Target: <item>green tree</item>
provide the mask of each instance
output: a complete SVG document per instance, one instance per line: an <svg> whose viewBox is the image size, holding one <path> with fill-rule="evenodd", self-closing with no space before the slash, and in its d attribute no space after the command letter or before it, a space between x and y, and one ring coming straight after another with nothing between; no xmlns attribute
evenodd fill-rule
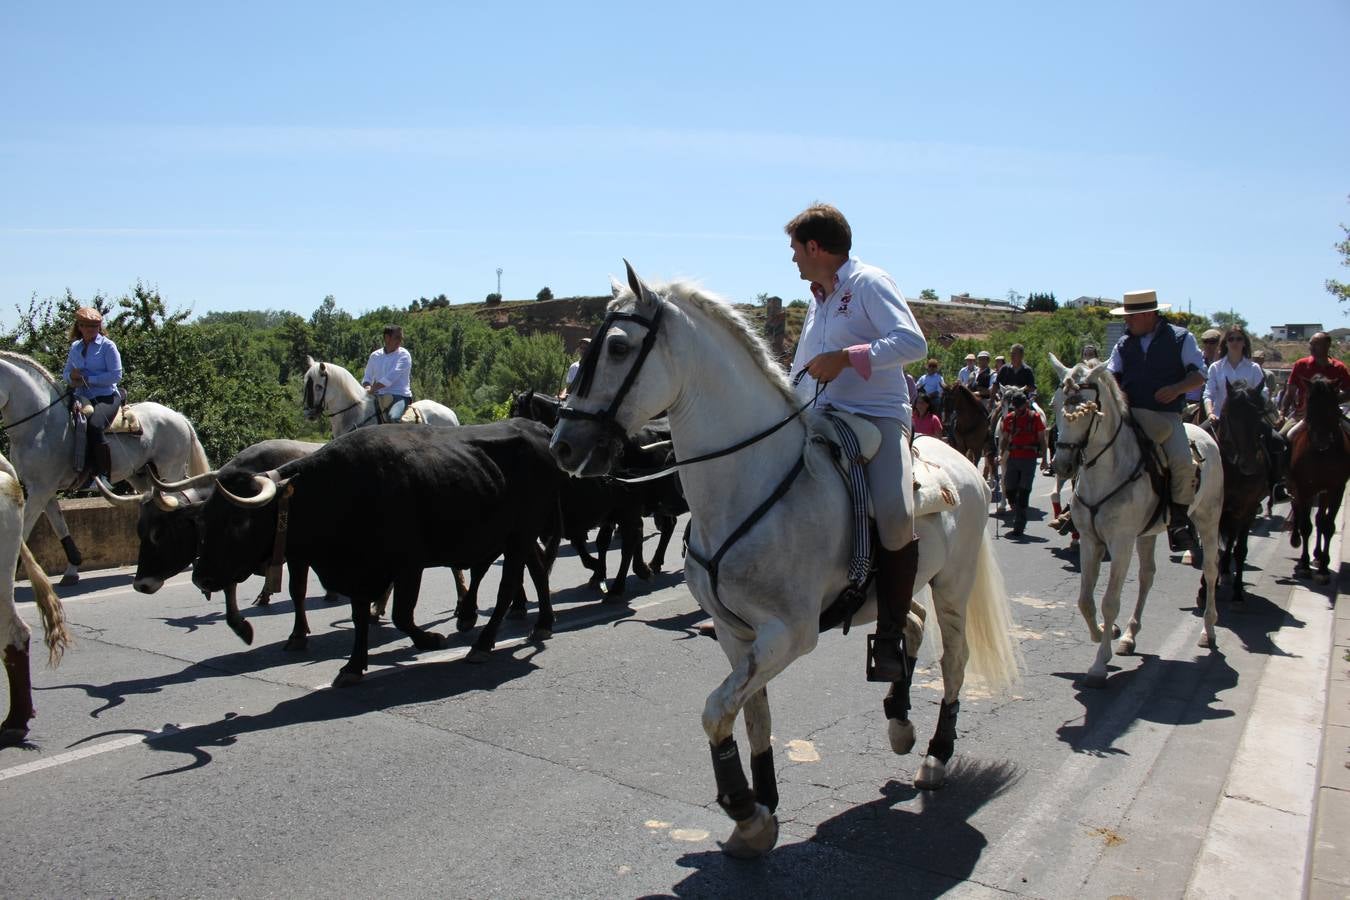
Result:
<svg viewBox="0 0 1350 900"><path fill-rule="evenodd" d="M1045 312L1053 312L1059 307L1054 297L1053 293L1033 293L1028 296L1024 307L1026 311Z"/></svg>
<svg viewBox="0 0 1350 900"><path fill-rule="evenodd" d="M113 325L124 330L148 332L155 331L169 323L181 323L189 317L191 310L180 310L169 313L157 289L148 287L138 280L131 294L124 296L118 300L118 307L121 311L113 320Z"/></svg>
<svg viewBox="0 0 1350 900"><path fill-rule="evenodd" d="M1248 321L1238 313L1227 311L1222 311L1211 314L1210 320L1215 327L1222 330L1234 325L1247 329L1248 327Z"/></svg>
<svg viewBox="0 0 1350 900"><path fill-rule="evenodd" d="M549 301L555 298L549 287L545 286L537 293L536 298L537 301Z"/></svg>
<svg viewBox="0 0 1350 900"><path fill-rule="evenodd" d="M488 305L496 305L501 303L502 299L502 294L495 292L491 292L485 296L485 303Z"/></svg>
<svg viewBox="0 0 1350 900"><path fill-rule="evenodd" d="M918 299L926 301L938 301L939 297L936 291L930 288L926 288L921 290L920 294Z"/></svg>
<svg viewBox="0 0 1350 900"><path fill-rule="evenodd" d="M1350 299L1350 284L1333 279L1327 279L1325 286L1327 291L1337 298L1338 302L1344 303ZM1341 256L1340 266L1345 267L1350 267L1350 228L1341 223L1341 228L1345 238L1333 246ZM1350 310L1346 310L1347 314L1350 314Z"/></svg>

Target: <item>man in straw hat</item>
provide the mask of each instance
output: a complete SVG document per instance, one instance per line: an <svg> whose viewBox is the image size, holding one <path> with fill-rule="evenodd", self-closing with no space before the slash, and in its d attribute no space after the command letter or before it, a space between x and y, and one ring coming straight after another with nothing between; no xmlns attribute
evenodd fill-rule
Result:
<svg viewBox="0 0 1350 900"><path fill-rule="evenodd" d="M86 420L84 440L76 439L76 467L83 469L79 481L85 487L95 474L111 478L111 449L105 430L111 423L123 401L118 386L123 374L120 352L115 344L106 334L102 313L92 306L77 309L70 335L72 339L62 377L71 387L80 404L91 408Z"/></svg>
<svg viewBox="0 0 1350 900"><path fill-rule="evenodd" d="M1168 323L1158 314L1170 306L1158 303L1155 290L1126 292L1123 306L1111 310L1111 314L1125 316L1126 332L1114 346L1107 365L1128 398L1132 414L1145 433L1161 446L1168 461L1171 498L1168 537L1172 553L1194 548L1195 541L1187 510L1194 498L1194 465L1182 419L1186 393L1206 384L1204 358L1191 332Z"/></svg>

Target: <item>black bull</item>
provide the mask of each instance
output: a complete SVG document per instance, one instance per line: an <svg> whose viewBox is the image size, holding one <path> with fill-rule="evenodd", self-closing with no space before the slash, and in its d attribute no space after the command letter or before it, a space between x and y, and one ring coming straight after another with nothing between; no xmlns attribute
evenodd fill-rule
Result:
<svg viewBox="0 0 1350 900"><path fill-rule="evenodd" d="M218 489L202 509L202 541L193 580L202 590L216 590L243 579L272 557L280 502L288 504L284 551L288 564L310 566L326 587L351 598L355 647L334 684L350 684L361 677L367 665L369 610L391 584L394 589L393 622L421 650L443 647L443 637L416 627L413 616L423 568L443 566L472 569L489 565L501 554L505 557L496 607L470 654L480 657L492 649L500 623L528 567L540 602L535 635L546 638L554 625L546 574L536 540L558 534L558 493L562 477L548 450L549 430L538 423L515 419L480 426L446 427L395 425L356 430L331 442L308 457L285 464L275 471L276 495L261 504L266 476L236 476L220 485L236 498L255 501L253 506L241 506Z"/></svg>
<svg viewBox="0 0 1350 900"><path fill-rule="evenodd" d="M203 503L211 495L215 477L228 481L273 469L314 452L321 444L280 439L260 442L243 450L221 468L211 479L188 479L203 483L176 491L158 491L141 501L138 516L139 548L134 588L141 593L155 593L167 579L187 568L197 556L200 534L198 529ZM294 565L289 568L289 588L295 612L293 630L284 647L294 650L304 649L309 631L305 610L308 569ZM238 612L236 586L225 587L227 624L247 643L252 644L252 627Z"/></svg>

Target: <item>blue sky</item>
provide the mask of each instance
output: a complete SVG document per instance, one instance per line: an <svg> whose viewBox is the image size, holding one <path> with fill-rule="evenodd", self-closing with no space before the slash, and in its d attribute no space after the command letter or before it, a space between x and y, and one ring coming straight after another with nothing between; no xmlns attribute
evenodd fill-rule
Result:
<svg viewBox="0 0 1350 900"><path fill-rule="evenodd" d="M1174 305L1204 313L1233 307L1262 332L1278 321L1349 323L1322 282L1350 277L1333 248L1350 216L1350 118L1345 115L1344 56L1350 33L1350 5L1343 0L1097 4L536 4L500 2L468 6L447 3L5 4L0 19L0 326L32 295L125 293L139 278L158 287L169 303L198 312L283 307L308 315L329 292L352 313L445 292L455 301L479 301L501 281L506 298L602 293L626 256L649 279L690 276L729 298L804 297L781 225L814 199L836 203L852 221L856 255L890 270L907 295L1054 291L1061 300L1152 287Z"/></svg>

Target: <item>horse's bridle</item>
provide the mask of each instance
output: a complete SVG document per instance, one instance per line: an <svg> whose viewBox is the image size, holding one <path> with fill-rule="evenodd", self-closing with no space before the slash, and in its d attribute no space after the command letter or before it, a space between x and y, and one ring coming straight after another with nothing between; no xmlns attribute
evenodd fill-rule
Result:
<svg viewBox="0 0 1350 900"><path fill-rule="evenodd" d="M64 392L60 393L53 401L31 414L14 422L6 424L0 424L0 433L4 433L17 426L25 423L41 415L64 400L73 395L73 388L68 388Z"/></svg>
<svg viewBox="0 0 1350 900"><path fill-rule="evenodd" d="M1057 450L1063 449L1071 452L1074 462L1073 469L1075 474L1079 468L1091 468L1114 443L1118 437L1124 424L1124 416L1120 416L1115 433L1107 443L1091 460L1084 464L1082 460L1087 446L1090 442L1093 430L1098 421L1098 417L1093 415L1082 441L1074 442L1056 441L1055 446ZM1073 397L1080 397L1084 391L1091 390L1100 398L1100 391L1099 386L1088 384L1086 385L1077 385ZM1066 397L1066 404L1070 398Z"/></svg>
<svg viewBox="0 0 1350 900"><path fill-rule="evenodd" d="M631 312L609 311L595 334L578 371L576 387L569 396L585 398L589 393L604 344L604 337L616 322L631 321L646 327L646 332L636 358L608 407L604 411L594 412L574 409L564 405L558 409L559 419L592 420L622 439L624 432L617 422L619 408L633 385L657 338L665 304L657 295L651 295L656 307L654 313L650 318Z"/></svg>
<svg viewBox="0 0 1350 900"><path fill-rule="evenodd" d="M314 417L308 414L313 410L318 415L330 418L340 415L354 408L365 399L361 396L346 407L331 413L324 408L324 402L326 398L329 377L326 371L321 369L321 376L324 382L322 393L319 393L319 398L316 402L313 397L317 393L315 385L316 379L306 378L306 403L303 411L309 419Z"/></svg>

